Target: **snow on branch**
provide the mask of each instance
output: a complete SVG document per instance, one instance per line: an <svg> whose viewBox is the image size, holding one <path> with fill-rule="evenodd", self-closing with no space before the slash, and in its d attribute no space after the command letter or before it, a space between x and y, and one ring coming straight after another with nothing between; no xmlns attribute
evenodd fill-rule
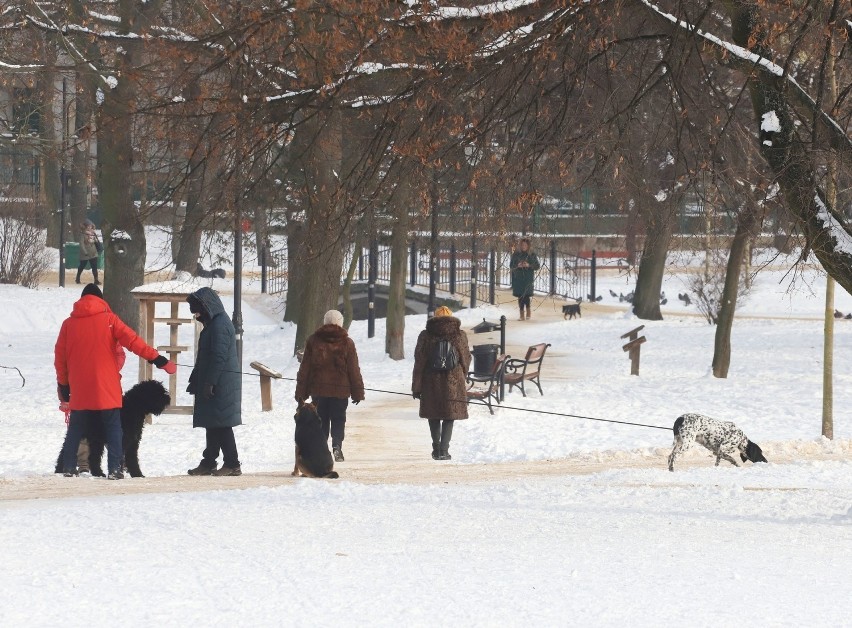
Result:
<svg viewBox="0 0 852 628"><path fill-rule="evenodd" d="M732 43L710 33L703 31L693 24L680 19L662 9L648 0L637 0L639 4L644 6L658 16L678 27L711 44L715 47L728 53L730 57L748 66L773 75L784 81L792 90L791 95L796 103L806 108L809 113L814 114L828 132L832 140L832 145L841 151L848 158L852 151L852 140L837 121L822 109L818 109L815 101L793 77L785 73L783 67L764 57L738 45Z"/></svg>
<svg viewBox="0 0 852 628"><path fill-rule="evenodd" d="M834 240L835 244L834 250L839 253L852 257L852 235L844 229L841 223L834 217L818 194L814 194L814 201L817 207L816 217L822 223L823 227Z"/></svg>
<svg viewBox="0 0 852 628"><path fill-rule="evenodd" d="M535 4L540 0L504 0L496 2L491 2L469 7L448 7L436 6L428 11L425 15L412 11L402 16L403 19L414 16L421 17L429 21L460 19L469 19L487 17L509 12ZM420 2L416 0L406 0L409 6L420 6Z"/></svg>

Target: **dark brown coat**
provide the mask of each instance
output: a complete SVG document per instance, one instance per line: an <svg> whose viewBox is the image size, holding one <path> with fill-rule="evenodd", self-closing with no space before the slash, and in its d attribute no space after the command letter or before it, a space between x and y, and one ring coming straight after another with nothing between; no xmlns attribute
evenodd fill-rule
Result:
<svg viewBox="0 0 852 628"><path fill-rule="evenodd" d="M351 397L354 402L364 400L364 387L355 346L345 329L333 323L322 326L307 339L303 357L298 373L295 397L298 402L304 401L308 398L326 397L345 398Z"/></svg>
<svg viewBox="0 0 852 628"><path fill-rule="evenodd" d="M461 329L459 318L446 316L429 319L426 324L426 329L419 334L415 351L412 385L412 393L420 393L420 417L430 419L459 420L468 418L466 395L467 387L466 379L471 360L471 356L466 335ZM457 351L459 358L459 365L451 372L432 371L429 365L433 347L440 339L449 339Z"/></svg>

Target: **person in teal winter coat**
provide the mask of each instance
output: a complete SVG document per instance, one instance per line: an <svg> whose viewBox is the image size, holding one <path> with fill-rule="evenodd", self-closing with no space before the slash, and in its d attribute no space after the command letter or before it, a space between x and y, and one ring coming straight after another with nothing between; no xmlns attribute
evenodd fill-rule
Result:
<svg viewBox="0 0 852 628"><path fill-rule="evenodd" d="M205 475L232 476L241 475L241 465L238 456L233 427L241 424L241 369L237 354L235 329L218 295L210 287L203 287L186 297L191 311L203 326L198 339L198 347L195 365L190 376L187 391L195 397L193 411L193 427L206 428L206 447L201 461L197 467L188 471L189 475ZM217 470L217 460L220 450L223 456L223 466Z"/></svg>
<svg viewBox="0 0 852 628"><path fill-rule="evenodd" d="M511 281L513 296L517 297L520 311L520 320L531 319L531 298L534 288L535 272L541 267L538 258L530 249L530 241L527 237L520 240L518 249L513 254L510 261Z"/></svg>

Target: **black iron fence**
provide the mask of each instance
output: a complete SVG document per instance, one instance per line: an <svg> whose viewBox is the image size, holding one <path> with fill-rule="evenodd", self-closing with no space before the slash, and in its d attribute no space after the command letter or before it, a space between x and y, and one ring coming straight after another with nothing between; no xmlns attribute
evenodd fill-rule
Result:
<svg viewBox="0 0 852 628"><path fill-rule="evenodd" d="M435 278L436 289L465 297L474 306L478 303L496 303L497 290L511 287L510 250L494 248L482 250L459 247L453 242L439 242ZM535 274L534 289L536 293L558 296L568 299L595 300L597 260L595 251L588 257L575 255L561 249L558 241L552 240L547 243L546 251L537 253L541 268ZM411 286L430 287L432 258L428 241L414 240L409 244L407 282ZM287 249L279 249L262 258L270 263L262 265L262 292L282 293L287 287ZM390 283L391 267L391 250L389 246L374 244L375 282L385 284ZM369 281L370 247L363 247L360 251L350 250L344 268L348 268L353 253L358 255L356 277L359 281Z"/></svg>

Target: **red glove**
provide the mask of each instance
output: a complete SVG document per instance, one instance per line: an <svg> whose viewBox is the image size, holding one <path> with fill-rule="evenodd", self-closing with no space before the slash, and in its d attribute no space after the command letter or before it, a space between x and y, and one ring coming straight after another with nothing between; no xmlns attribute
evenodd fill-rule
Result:
<svg viewBox="0 0 852 628"><path fill-rule="evenodd" d="M171 375L175 374L177 370L177 365L171 361L167 361L165 365L162 368L165 372Z"/></svg>

